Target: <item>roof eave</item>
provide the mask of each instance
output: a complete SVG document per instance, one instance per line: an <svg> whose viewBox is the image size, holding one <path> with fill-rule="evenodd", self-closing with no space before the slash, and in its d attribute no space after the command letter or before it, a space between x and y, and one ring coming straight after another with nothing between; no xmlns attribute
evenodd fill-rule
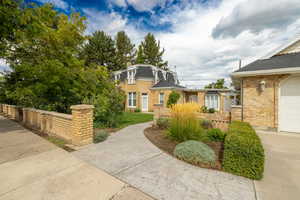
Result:
<svg viewBox="0 0 300 200"><path fill-rule="evenodd" d="M270 75L287 74L291 74L300 73L300 67L293 67L291 68L281 68L277 69L263 70L250 71L234 72L231 75L231 77L235 78L244 77L253 76L266 75Z"/></svg>
<svg viewBox="0 0 300 200"><path fill-rule="evenodd" d="M153 87L149 89L154 90L168 89L174 89L183 90L186 88L177 87L174 86L170 87Z"/></svg>

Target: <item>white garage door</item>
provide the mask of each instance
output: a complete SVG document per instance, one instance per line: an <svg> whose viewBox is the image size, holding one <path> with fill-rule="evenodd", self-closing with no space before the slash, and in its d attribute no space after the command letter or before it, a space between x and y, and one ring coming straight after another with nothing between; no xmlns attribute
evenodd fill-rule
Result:
<svg viewBox="0 0 300 200"><path fill-rule="evenodd" d="M293 132L295 132L300 133L300 76L296 77L292 77L282 82L280 90L280 96L279 115L279 127L280 131Z"/></svg>

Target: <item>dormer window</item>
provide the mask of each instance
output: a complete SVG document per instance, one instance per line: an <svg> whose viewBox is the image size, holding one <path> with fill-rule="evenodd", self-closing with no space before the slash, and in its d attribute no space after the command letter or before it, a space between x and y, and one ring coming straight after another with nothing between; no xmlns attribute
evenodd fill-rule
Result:
<svg viewBox="0 0 300 200"><path fill-rule="evenodd" d="M128 80L128 84L135 84L135 76L136 70L134 69L130 70L128 70L127 73Z"/></svg>
<svg viewBox="0 0 300 200"><path fill-rule="evenodd" d="M115 81L116 81L120 80L120 74L115 74Z"/></svg>
<svg viewBox="0 0 300 200"><path fill-rule="evenodd" d="M158 71L155 71L154 74L154 79L155 85L158 81Z"/></svg>

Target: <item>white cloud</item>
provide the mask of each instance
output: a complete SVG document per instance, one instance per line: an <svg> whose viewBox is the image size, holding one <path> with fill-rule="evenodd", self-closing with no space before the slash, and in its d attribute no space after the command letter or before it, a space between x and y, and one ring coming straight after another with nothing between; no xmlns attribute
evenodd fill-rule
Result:
<svg viewBox="0 0 300 200"><path fill-rule="evenodd" d="M4 71L9 70L9 66L7 64L5 60L1 59L0 60L0 72Z"/></svg>
<svg viewBox="0 0 300 200"><path fill-rule="evenodd" d="M214 6L210 7L194 4L183 9L179 7L173 7L171 12L153 17L157 24L162 24L166 22L172 23L172 28L170 32L162 32L154 33L157 38L161 41L161 46L166 49L164 57L168 61L172 70L175 65L181 82L185 85L201 87L220 78L225 78L229 81L229 74L238 68L238 60L242 59L243 66L263 56L273 49L284 43L300 31L300 16L296 17L292 20L283 21L280 26L268 26L258 25L259 30L254 31L254 28L241 28L239 34L235 34L231 37L216 39L211 35L214 29L222 20L236 11L246 0L224 0L216 7ZM101 29L113 35L120 30L125 30L131 38L137 44L145 35L148 30L139 30L136 25L128 22L127 18L113 12L109 14L103 13L88 9L84 11L87 14L90 24L88 28L89 32L99 29ZM141 4L136 9L143 10L153 8L153 4L146 6L139 1L127 0L128 4L133 2ZM288 8L284 5L292 5L287 2L294 2L294 0L285 0L281 7L283 9ZM253 22L249 14L249 22ZM276 4L279 8L281 4ZM253 23L252 27L257 27ZM257 7L262 6L259 3ZM279 27L285 26L284 29Z"/></svg>
<svg viewBox="0 0 300 200"><path fill-rule="evenodd" d="M136 10L140 12L151 12L153 8L158 7L156 6L164 7L168 2L172 2L174 0L108 0L109 3L120 7L124 7L131 6Z"/></svg>
<svg viewBox="0 0 300 200"><path fill-rule="evenodd" d="M96 9L83 9L83 11L87 18L88 24L87 30L87 34L90 34L97 30L103 30L109 34L113 36L119 31L125 31L129 35L133 42L137 43L141 41L143 38L145 34L146 33L137 29L136 29L134 25L129 24L127 19L123 17L119 14L115 12L108 13L95 10Z"/></svg>
<svg viewBox="0 0 300 200"><path fill-rule="evenodd" d="M299 0L273 0L271 3L270 0L248 0L240 3L236 6L228 16L222 18L217 25L213 31L213 35L215 38L224 36L225 37L231 36L235 37L242 32L248 30L252 32L257 33L264 30L268 28L273 28L277 29L280 28L284 28L291 23L296 19L300 17L300 4Z"/></svg>
<svg viewBox="0 0 300 200"><path fill-rule="evenodd" d="M127 7L127 5L126 0L108 0L109 3L120 7Z"/></svg>
<svg viewBox="0 0 300 200"><path fill-rule="evenodd" d="M60 0L36 0L42 3L50 3L54 5L56 7L61 9L65 9L64 10L68 8L69 7L68 3L64 2L66 1Z"/></svg>

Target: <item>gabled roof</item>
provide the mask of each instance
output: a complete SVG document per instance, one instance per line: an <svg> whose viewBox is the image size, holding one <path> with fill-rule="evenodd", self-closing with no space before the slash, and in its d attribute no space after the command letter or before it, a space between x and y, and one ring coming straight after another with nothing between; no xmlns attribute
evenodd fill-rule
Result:
<svg viewBox="0 0 300 200"><path fill-rule="evenodd" d="M299 67L300 69L300 53L294 53L292 54L285 54L277 56L272 57L268 59L265 59L257 60L234 72L258 71L261 70L271 70L285 68L292 68Z"/></svg>
<svg viewBox="0 0 300 200"><path fill-rule="evenodd" d="M291 41L287 44L279 48L272 52L267 56L261 59L259 59L251 63L232 73L232 77L238 77L256 75L280 74L300 73L300 39L299 34L295 39Z"/></svg>

